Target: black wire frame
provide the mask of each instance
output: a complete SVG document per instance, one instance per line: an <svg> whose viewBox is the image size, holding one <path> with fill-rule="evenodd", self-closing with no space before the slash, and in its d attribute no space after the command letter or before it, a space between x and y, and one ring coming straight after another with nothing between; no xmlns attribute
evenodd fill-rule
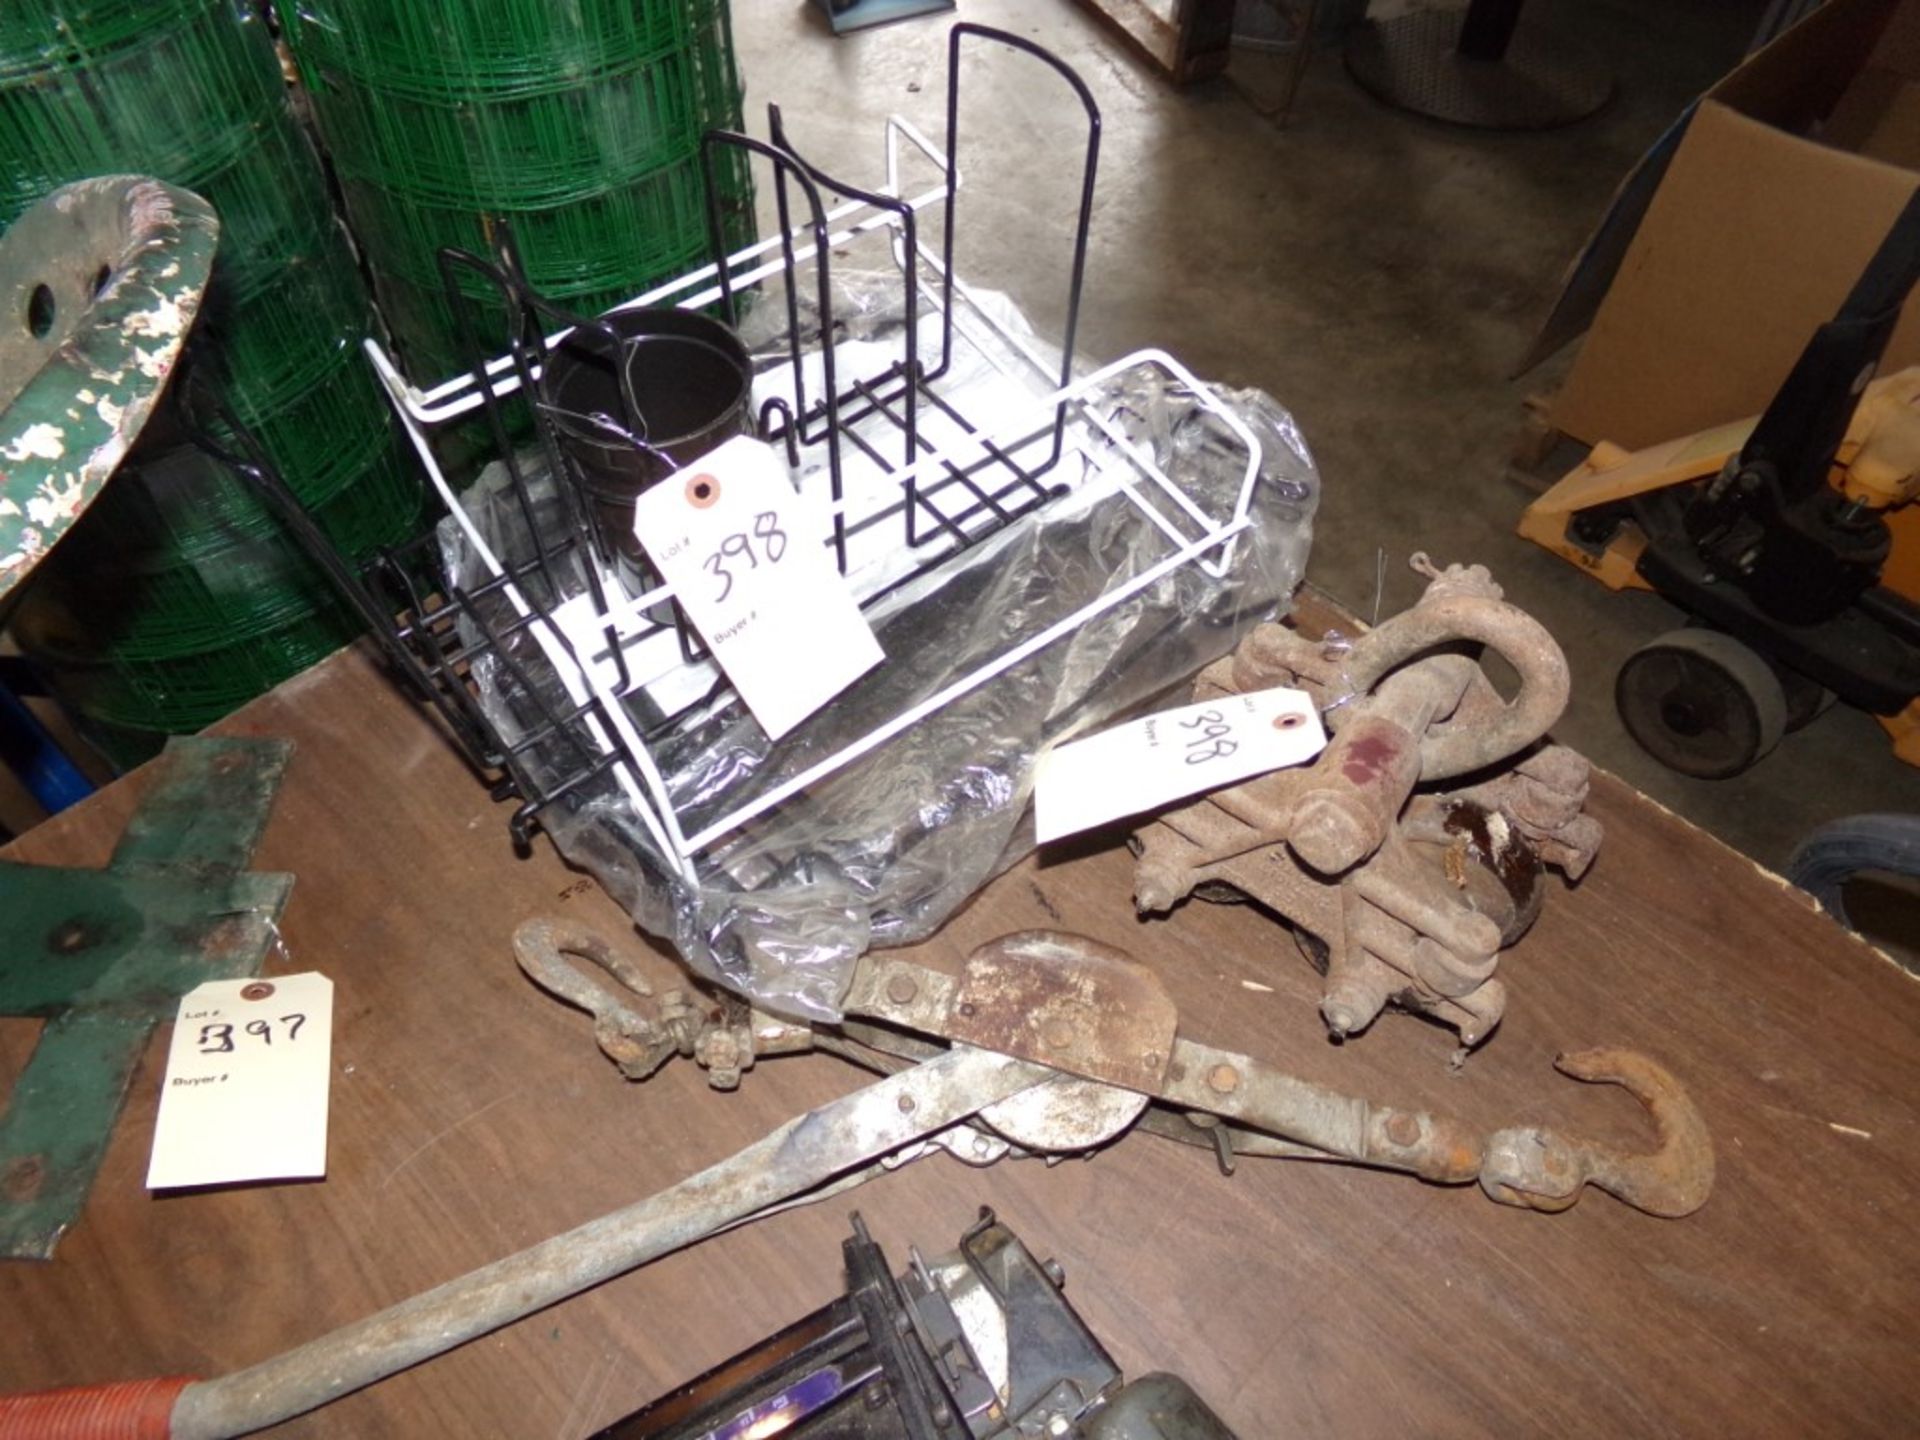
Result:
<svg viewBox="0 0 1920 1440"><path fill-rule="evenodd" d="M969 38L1005 46L1048 65L1073 90L1088 118L1069 282L1059 385L1071 383L1101 133L1100 111L1084 81L1053 53L1015 34L963 21L949 37L940 358L930 369L919 357L919 240L917 216L908 202L839 181L800 156L789 141L778 107L770 107L770 143L729 131L709 131L701 148L712 244L725 318L737 327L738 306L725 251L724 219L713 177L717 149L736 147L774 167L796 407L773 401L757 417L762 439L783 444L796 465L799 444L825 444L834 501L843 498L842 439L852 443L890 475L932 450L919 430L924 405L975 437L984 457L965 467L942 461L947 477L927 489L907 478L900 505L908 547L916 549L943 535L953 542L886 588L901 586L1037 508L1065 487L1041 483L1063 456L1067 405L1056 405L1049 455L1026 466L982 438L977 427L933 387L953 363L960 63ZM619 676L616 695L630 689L631 677L597 557L609 553L574 485L555 483L564 532L555 536L541 523L483 345L475 332L463 270L497 292L509 321L506 354L520 391L532 403L554 330L576 329L597 335L618 355L623 341L603 318L577 315L539 296L526 280L509 225L495 220L491 259L449 247L439 253L441 275L492 442L533 548L525 560L501 559L499 572L471 590L446 582L433 532L377 553L357 569L334 547L248 430L227 412L220 415L238 448L214 440L203 425L189 426L194 438L265 501L374 634L398 678L443 717L468 762L492 784L495 799L520 798L508 824L517 846L527 848L544 809L585 789L622 762L604 689L577 703L528 670L515 642L551 616L574 576L586 580ZM889 369L839 390L835 384L830 253L822 189L894 214L904 239L905 354ZM824 395L805 398L790 185L803 197L814 244ZM509 741L479 703L471 671L490 658L535 709L523 732ZM535 430L551 475L567 478L571 463L549 417L535 405ZM890 422L903 438L901 467L852 427L874 414ZM676 601L672 618L685 659L702 659L706 652ZM624 367L618 367L627 431L645 434ZM934 503L939 490L957 485L972 504L955 515ZM847 568L847 525L838 510L831 543L842 574ZM636 614L642 636L666 625Z"/></svg>
<svg viewBox="0 0 1920 1440"><path fill-rule="evenodd" d="M489 784L494 800L521 799L508 823L517 848L529 849L541 810L583 789L619 762L619 756L595 740L591 722L608 723L599 699L556 704L551 685L541 685L514 651L518 636L549 618L538 607L514 607L512 591L528 595L551 574L555 555L545 550L469 590L444 583L435 531L377 551L357 568L336 548L251 432L212 388L187 375L172 388L189 437L266 504L377 640L387 664L406 690L438 711L468 764ZM530 724L510 743L481 706L470 675L474 664L491 656L533 708ZM548 747L545 766L528 764L530 751ZM217 417L226 438L217 438L203 417ZM542 783L542 772L558 776Z"/></svg>
<svg viewBox="0 0 1920 1440"><path fill-rule="evenodd" d="M941 459L944 477L926 489L915 475L903 478L901 504L863 523L902 513L906 546L914 551L943 536L951 543L887 588L895 589L1046 503L1065 487L1042 483L1062 458L1068 405L1056 403L1048 455L1039 464L1025 465L982 436L978 427L934 387L950 370L954 352L954 298L960 140L960 69L969 39L1008 47L1047 66L1073 91L1087 117L1078 209L1073 233L1059 387L1066 387L1072 378L1101 136L1101 112L1085 82L1057 56L1021 36L964 21L952 27L948 41L947 118L940 297L942 320L939 362L929 369L919 356L920 253L918 217L910 203L836 178L803 157L789 139L778 105L769 107L770 144L730 131L710 131L701 147L708 194L710 239L725 316L737 326L738 308L726 259L717 189L712 182L716 151L731 147L772 165L780 234L789 359L795 379L795 411L762 417L766 439L785 439L791 456L800 444L826 444L831 497L837 506L845 494L841 440L849 441L886 474L896 474L934 451L919 431L923 407L939 413L980 445L982 457L966 466ZM835 329L823 189L892 215L903 244L903 355L878 374L837 388L832 361ZM802 335L798 306L799 287L790 186L801 191L813 244L819 327L815 337ZM899 465L854 425L877 414L901 432ZM824 394L809 404L801 368L810 339L822 349ZM847 569L845 520L837 508L833 544L842 574ZM966 509L951 513L934 500L940 491L957 487ZM862 600L871 606L883 591Z"/></svg>

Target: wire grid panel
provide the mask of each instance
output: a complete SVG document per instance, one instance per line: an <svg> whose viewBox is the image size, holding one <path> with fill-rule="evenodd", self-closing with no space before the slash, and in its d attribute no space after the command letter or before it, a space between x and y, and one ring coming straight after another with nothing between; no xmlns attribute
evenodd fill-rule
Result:
<svg viewBox="0 0 1920 1440"><path fill-rule="evenodd" d="M1064 413L1065 456L1048 470L1049 493L1042 513L1108 504L1129 506L1167 542L1158 561L1040 632L1012 637L1002 653L780 785L689 833L626 701L642 690L655 708L672 715L724 683L709 660L688 661L675 627L658 619L675 598L666 585L629 598L609 572L605 613L581 595L548 613L514 585L436 462L430 432L484 403L471 373L423 390L411 386L374 340L366 348L416 451L452 517L541 648L596 745L614 758L613 773L652 839L690 881L698 881L698 856L746 824L1187 565L1217 578L1227 574L1263 459L1260 444L1240 418L1173 357L1155 349L1137 352L1059 387L1056 357L1048 356L983 294L942 271L940 257L923 245L907 254L902 215L946 200L958 182L941 151L898 116L886 126L886 195L895 209L852 199L826 212L827 246L834 251L863 235L886 234L902 272L951 280L953 334L971 362L952 371L972 393L974 415L932 393L917 457L892 464L873 445L848 447L840 499L821 498L818 511L834 529L821 543L850 539L844 569L856 597L874 618L885 616L904 579L929 570L899 539L901 518L955 490L980 494L958 478L1029 455L1050 447ZM1244 467L1229 504L1201 502L1127 435L1099 403L1116 381L1146 370L1191 394L1245 452ZM809 229L804 226L737 251L724 262L734 290L746 288L817 254ZM710 305L720 296L719 267L710 263L617 308ZM997 524L977 501L946 515L947 543L933 558L954 561ZM900 191L902 146L920 152L940 173L934 185L907 199ZM819 377L784 367L755 377L756 401L787 395ZM835 346L842 382L876 372L884 357L859 353L860 341ZM800 447L799 484L822 480L824 436ZM510 357L502 355L485 366L495 397L519 388ZM817 350L802 358L803 371L822 364Z"/></svg>

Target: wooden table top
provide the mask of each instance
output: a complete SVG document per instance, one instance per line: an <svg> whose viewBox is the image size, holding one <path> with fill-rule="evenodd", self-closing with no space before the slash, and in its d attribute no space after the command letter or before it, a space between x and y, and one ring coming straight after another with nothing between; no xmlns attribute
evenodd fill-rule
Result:
<svg viewBox="0 0 1920 1440"><path fill-rule="evenodd" d="M1602 1043L1646 1050L1682 1078L1712 1125L1720 1159L1717 1193L1692 1219L1654 1220L1591 1190L1568 1214L1540 1216L1394 1174L1252 1159L1225 1179L1208 1153L1135 1134L1088 1160L968 1168L944 1157L917 1162L834 1201L782 1214L672 1257L282 1427L301 1436L584 1436L838 1294L847 1211L858 1207L891 1256L948 1249L984 1203L1067 1271L1069 1296L1129 1373L1183 1372L1241 1435L1904 1435L1920 1413L1920 1271L1911 1204L1920 1187L1920 986L1767 873L1605 775L1591 805L1608 830L1595 871L1574 891L1554 882L1541 922L1501 964L1512 994L1505 1026L1456 1075L1449 1032L1391 1015L1345 1047L1327 1042L1314 1009L1318 983L1283 931L1250 907L1190 903L1156 922L1133 916L1128 854L1113 847L1023 863L975 898L919 955L938 965L1007 930L1072 929L1126 948L1165 977L1190 1037L1257 1054L1372 1099L1443 1108L1489 1128L1535 1118L1623 1143L1650 1135L1630 1097L1558 1078L1553 1053ZM337 985L328 1178L155 1198L142 1189L165 1045L151 1045L88 1207L50 1263L0 1262L0 1390L232 1370L670 1184L865 1078L820 1055L764 1061L735 1094L714 1093L689 1061L632 1085L593 1047L587 1018L534 990L512 962L508 937L525 918L555 912L631 935L625 915L541 841L530 859L512 855L504 816L431 725L354 649L261 699L219 729L293 738L297 748L256 865L296 873L277 970L323 970ZM5 856L30 863L103 864L145 780L139 772L15 843ZM0 1021L0 1097L25 1063L36 1026Z"/></svg>

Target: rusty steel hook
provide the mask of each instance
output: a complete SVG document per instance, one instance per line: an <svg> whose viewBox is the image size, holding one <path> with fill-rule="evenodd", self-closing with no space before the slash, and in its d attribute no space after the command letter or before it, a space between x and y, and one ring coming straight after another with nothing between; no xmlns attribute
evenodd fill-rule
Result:
<svg viewBox="0 0 1920 1440"><path fill-rule="evenodd" d="M1648 1213L1672 1219L1690 1215L1704 1204L1715 1181L1715 1155L1705 1120L1691 1098L1668 1071L1642 1054L1614 1049L1593 1049L1560 1055L1554 1063L1561 1072L1584 1082L1618 1084L1636 1097L1649 1111L1660 1143L1650 1152L1636 1152L1570 1139L1546 1127L1517 1127L1490 1135L1479 1175L1480 1186L1497 1202L1548 1212L1563 1211L1575 1202L1583 1185L1591 1184Z"/></svg>

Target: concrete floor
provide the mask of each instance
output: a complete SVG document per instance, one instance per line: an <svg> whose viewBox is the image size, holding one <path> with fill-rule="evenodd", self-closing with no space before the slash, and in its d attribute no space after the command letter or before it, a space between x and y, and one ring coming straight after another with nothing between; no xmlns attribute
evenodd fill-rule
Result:
<svg viewBox="0 0 1920 1440"><path fill-rule="evenodd" d="M1404 566L1410 551L1490 565L1511 599L1545 622L1570 654L1575 695L1557 736L1752 857L1776 867L1814 824L1860 810L1920 810L1920 773L1897 762L1868 716L1835 708L1735 781L1696 782L1663 770L1625 736L1611 703L1615 669L1640 644L1680 622L1675 611L1650 595L1614 596L1511 533L1529 493L1505 474L1526 394L1552 390L1568 356L1518 381L1507 378L1615 185L1686 102L1739 60L1759 18L1761 0L1532 0L1524 23L1550 26L1613 68L1619 93L1597 118L1547 135L1488 135L1429 123L1379 106L1349 81L1335 52L1315 55L1285 129L1261 118L1246 96L1274 94L1280 65L1263 55L1238 56L1231 77L1175 92L1066 0L960 0L962 18L1011 29L1053 49L1083 74L1104 110L1103 150L1080 348L1094 362L1149 344L1168 348L1206 378L1265 388L1296 414L1323 470L1324 498L1308 576L1365 615L1374 606L1378 556L1386 554L1383 616L1413 601L1420 582ZM837 39L801 0L734 0L736 35L749 92L749 128L764 134L764 103L778 100L797 144L855 180L878 176L880 121L893 111L942 136L946 16L910 20ZM1061 321L1058 239L1073 191L1045 144L1050 122L1067 118L1014 66L977 69L982 123L967 180L971 235L1002 232L961 265L972 278L1009 290L1044 330Z"/></svg>

